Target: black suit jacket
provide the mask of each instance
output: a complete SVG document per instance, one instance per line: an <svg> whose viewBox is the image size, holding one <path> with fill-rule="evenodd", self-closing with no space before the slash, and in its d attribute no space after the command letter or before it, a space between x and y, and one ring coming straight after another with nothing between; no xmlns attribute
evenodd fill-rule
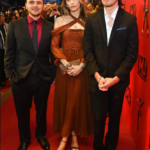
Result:
<svg viewBox="0 0 150 150"><path fill-rule="evenodd" d="M136 17L128 13L121 8L119 8L113 27L112 32L110 38L109 44L107 47L107 38L105 21L104 14L104 9L102 9L95 13L90 15L89 16L86 22L85 28L84 39L84 55L85 59L87 62L87 67L89 74L89 85L90 91L93 91L98 90L98 84L95 78L94 77L94 73L98 71L100 75L104 77L111 77L118 76L120 79L119 83L118 83L111 88L113 88L119 90L125 89L129 84L130 76L130 70L131 72L133 66L136 61L138 53L138 47L139 43L138 38L138 30L136 21Z"/></svg>
<svg viewBox="0 0 150 150"><path fill-rule="evenodd" d="M56 68L54 64L54 59L50 48L51 38L50 31L53 30L53 24L43 19L42 20L42 32L41 39L38 50L37 55L35 52L33 46L32 41L29 30L27 19L27 17L24 17L24 18L14 21L9 24L8 30L6 38L6 49L4 61L5 63L5 68L6 76L11 78L13 82L18 82L23 79L25 78L31 73L34 63L36 63L36 68L37 66L38 73L43 80L51 84L55 77L56 72ZM49 55L51 58L51 64L49 61Z"/></svg>

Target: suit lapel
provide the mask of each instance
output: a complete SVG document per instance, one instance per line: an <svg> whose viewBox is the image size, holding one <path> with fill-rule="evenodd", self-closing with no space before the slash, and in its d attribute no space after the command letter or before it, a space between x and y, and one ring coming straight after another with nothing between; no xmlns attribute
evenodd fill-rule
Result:
<svg viewBox="0 0 150 150"><path fill-rule="evenodd" d="M28 50L31 52L33 52L35 55L35 53L32 41L29 29L28 24L27 17L24 17L22 20L22 29L23 29L25 34L23 35L27 37L25 37L26 41L24 41L28 44L29 48Z"/></svg>
<svg viewBox="0 0 150 150"><path fill-rule="evenodd" d="M107 38L106 27L104 15L104 10L103 8L100 12L99 10L99 19L101 30L103 34L106 44L107 44Z"/></svg>
<svg viewBox="0 0 150 150"><path fill-rule="evenodd" d="M113 26L110 38L109 43L110 43L116 31L122 20L123 16L123 12L124 12L122 8L119 7L119 10L118 10L116 18Z"/></svg>

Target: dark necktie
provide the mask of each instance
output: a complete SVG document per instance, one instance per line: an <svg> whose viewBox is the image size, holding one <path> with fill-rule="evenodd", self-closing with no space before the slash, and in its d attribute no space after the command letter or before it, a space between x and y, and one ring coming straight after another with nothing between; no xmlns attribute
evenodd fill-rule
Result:
<svg viewBox="0 0 150 150"><path fill-rule="evenodd" d="M37 54L38 50L38 33L36 25L37 21L33 21L33 26L32 37L32 41L35 53ZM36 62L35 60L33 67L32 73L36 74L37 73L37 69Z"/></svg>
<svg viewBox="0 0 150 150"><path fill-rule="evenodd" d="M37 26L36 28L37 21L33 21L33 26L32 37L32 41L35 52L36 54L38 50L38 35Z"/></svg>

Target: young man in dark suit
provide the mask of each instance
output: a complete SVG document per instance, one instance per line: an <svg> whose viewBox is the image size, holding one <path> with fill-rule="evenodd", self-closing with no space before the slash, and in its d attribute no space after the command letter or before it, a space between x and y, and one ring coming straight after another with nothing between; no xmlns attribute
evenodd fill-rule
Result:
<svg viewBox="0 0 150 150"><path fill-rule="evenodd" d="M43 9L44 3L43 5L43 0L26 0L26 7L29 13L27 17L14 21L9 24L6 40L5 66L6 74L10 79L15 106L18 119L18 123L20 140L20 145L18 150L26 150L29 144L31 139L30 128L30 109L32 104L32 100L34 97L34 101L36 110L36 121L37 125L36 130L36 137L41 146L45 150L49 150L50 146L45 136L46 134L46 120L47 102L50 90L50 86L55 78L55 74L56 70L53 62L54 62L51 51L50 47L51 39L50 31L53 30L53 24L41 18L41 14ZM51 58L51 64L49 61L49 55Z"/></svg>
<svg viewBox="0 0 150 150"><path fill-rule="evenodd" d="M123 100L125 91L130 81L130 72L132 68L136 61L138 53L138 30L136 21L136 17L128 13L121 8L121 0L102 0L103 7L104 8L93 14L89 15L85 25L84 44L84 56L87 63L87 67L89 74L89 88L91 101L91 105L92 111L94 118L94 142L93 144L94 150L115 150L117 145L119 133L120 116L121 116ZM109 118L108 131L105 140L105 145L103 145L103 140L105 128L105 121L108 114Z"/></svg>

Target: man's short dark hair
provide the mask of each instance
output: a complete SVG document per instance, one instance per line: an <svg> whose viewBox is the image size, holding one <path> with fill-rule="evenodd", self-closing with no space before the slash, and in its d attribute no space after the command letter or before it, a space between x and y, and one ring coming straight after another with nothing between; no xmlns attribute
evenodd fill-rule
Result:
<svg viewBox="0 0 150 150"><path fill-rule="evenodd" d="M118 0L118 5L121 6L123 5L122 0ZM100 7L103 7L102 1L100 0Z"/></svg>
<svg viewBox="0 0 150 150"><path fill-rule="evenodd" d="M55 4L56 3L57 5L57 2L53 1L51 1L50 4Z"/></svg>

